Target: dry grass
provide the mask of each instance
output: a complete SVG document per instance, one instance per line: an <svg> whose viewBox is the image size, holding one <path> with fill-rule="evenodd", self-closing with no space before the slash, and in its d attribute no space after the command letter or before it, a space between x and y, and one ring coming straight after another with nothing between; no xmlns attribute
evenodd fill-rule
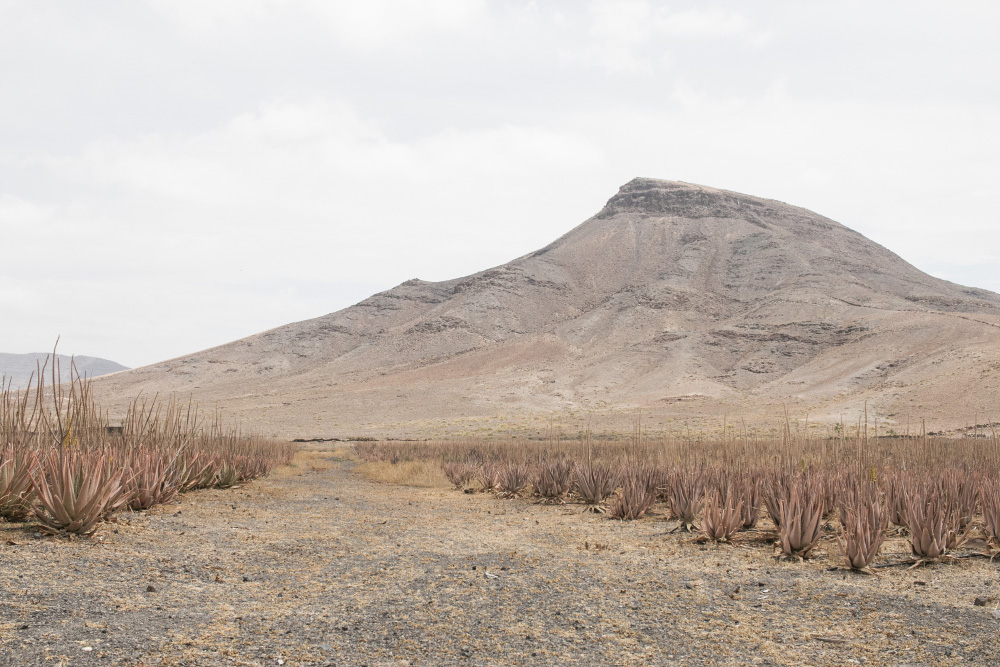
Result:
<svg viewBox="0 0 1000 667"><path fill-rule="evenodd" d="M385 461L375 461L359 464L354 471L371 481L425 488L447 488L452 486L441 467L434 462L414 461L408 461L395 464Z"/></svg>

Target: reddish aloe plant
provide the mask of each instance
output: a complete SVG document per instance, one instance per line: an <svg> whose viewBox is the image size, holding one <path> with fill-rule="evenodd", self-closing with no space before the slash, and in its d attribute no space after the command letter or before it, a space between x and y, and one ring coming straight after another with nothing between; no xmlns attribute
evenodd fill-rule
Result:
<svg viewBox="0 0 1000 667"><path fill-rule="evenodd" d="M886 531L889 521L889 513L883 503L878 488L866 481L852 480L844 484L839 495L841 500L840 513L842 528L837 538L849 568L861 570L868 568L877 556L886 536Z"/></svg>
<svg viewBox="0 0 1000 667"><path fill-rule="evenodd" d="M918 480L913 482L908 491L908 503L907 520L909 528L912 554L922 561L938 559L964 542L966 536L960 533L960 518L958 509L945 498L939 486L932 481Z"/></svg>
<svg viewBox="0 0 1000 667"><path fill-rule="evenodd" d="M623 520L635 520L641 518L649 509L655 500L655 489L651 488L650 479L647 471L631 467L623 471L621 488L615 496L607 515L613 518Z"/></svg>
<svg viewBox="0 0 1000 667"><path fill-rule="evenodd" d="M1000 549L1000 481L982 479L980 486L980 493L984 522L984 529L988 539L995 549Z"/></svg>
<svg viewBox="0 0 1000 667"><path fill-rule="evenodd" d="M513 461L509 461L500 465L499 471L497 479L496 490L499 497L508 498L515 498L520 496L528 487L530 480L530 470L528 465L524 463Z"/></svg>
<svg viewBox="0 0 1000 667"><path fill-rule="evenodd" d="M705 495L701 530L709 539L717 541L727 541L737 532L741 529L744 523L743 500L731 485L723 495L718 489L714 489Z"/></svg>
<svg viewBox="0 0 1000 667"><path fill-rule="evenodd" d="M9 521L20 521L26 518L31 512L31 505L33 497L33 491L31 476L36 466L36 459L33 453L8 446L0 451L0 517Z"/></svg>
<svg viewBox="0 0 1000 667"><path fill-rule="evenodd" d="M179 488L174 469L164 457L154 452L148 451L134 454L128 464L130 473L123 487L127 500L127 506L133 510L146 510L154 505L169 502L178 494Z"/></svg>
<svg viewBox="0 0 1000 667"><path fill-rule="evenodd" d="M670 506L673 518L677 519L686 530L690 530L696 520L704 492L705 484L705 475L701 469L675 469L670 477L669 488Z"/></svg>
<svg viewBox="0 0 1000 667"><path fill-rule="evenodd" d="M572 465L566 458L559 458L549 461L544 461L537 466L532 482L535 492L545 503L562 503L571 486L572 476Z"/></svg>
<svg viewBox="0 0 1000 667"><path fill-rule="evenodd" d="M780 513L779 535L783 555L806 558L815 547L821 535L822 519L825 507L824 493L822 487L811 476L792 480L785 488L779 499Z"/></svg>
<svg viewBox="0 0 1000 667"><path fill-rule="evenodd" d="M573 475L574 486L578 494L590 510L596 512L601 512L605 511L603 504L608 497L613 493L616 485L616 476L613 470L607 466L587 461L575 467Z"/></svg>
<svg viewBox="0 0 1000 667"><path fill-rule="evenodd" d="M117 472L108 474L107 454L94 452L83 453L59 450L42 459L38 472L32 475L32 482L40 507L35 509L36 517L48 530L91 535L102 517L118 508L127 501L122 491L123 467L119 466Z"/></svg>
<svg viewBox="0 0 1000 667"><path fill-rule="evenodd" d="M475 477L477 472L476 468L468 463L451 461L453 462L448 462L443 465L443 470L446 476L456 489L462 489L468 485Z"/></svg>

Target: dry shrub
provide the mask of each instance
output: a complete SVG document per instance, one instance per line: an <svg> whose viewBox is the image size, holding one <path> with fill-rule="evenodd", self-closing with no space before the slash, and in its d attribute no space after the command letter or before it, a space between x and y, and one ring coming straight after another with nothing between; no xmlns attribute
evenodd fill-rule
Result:
<svg viewBox="0 0 1000 667"><path fill-rule="evenodd" d="M573 481L577 493L590 510L597 511L603 511L603 503L614 491L617 484L617 475L609 466L594 463L591 459L576 466L573 473Z"/></svg>
<svg viewBox="0 0 1000 667"><path fill-rule="evenodd" d="M551 461L543 461L537 465L532 481L532 485L536 494L546 502L555 503L560 503L569 492L572 484L572 464L566 459L561 457Z"/></svg>
<svg viewBox="0 0 1000 667"><path fill-rule="evenodd" d="M360 459L365 462L373 462L385 460L383 454L385 447L373 442L357 442L355 445L355 451Z"/></svg>
<svg viewBox="0 0 1000 667"><path fill-rule="evenodd" d="M850 568L859 570L868 568L877 556L886 536L886 531L889 521L889 513L883 504L878 488L868 481L850 480L843 484L839 496L841 501L840 508L841 529L838 540L847 563Z"/></svg>
<svg viewBox="0 0 1000 667"><path fill-rule="evenodd" d="M621 520L635 520L640 518L645 514L655 501L655 490L651 486L650 471L630 466L621 473L621 487L615 496L608 511L609 517Z"/></svg>
<svg viewBox="0 0 1000 667"><path fill-rule="evenodd" d="M811 476L802 476L785 485L779 499L779 531L782 553L785 556L807 557L818 542L821 535L822 521L825 507L824 490L820 481Z"/></svg>
<svg viewBox="0 0 1000 667"><path fill-rule="evenodd" d="M728 486L723 494L717 488L705 494L701 529L705 536L712 540L719 541L727 541L744 526L743 500L733 486Z"/></svg>

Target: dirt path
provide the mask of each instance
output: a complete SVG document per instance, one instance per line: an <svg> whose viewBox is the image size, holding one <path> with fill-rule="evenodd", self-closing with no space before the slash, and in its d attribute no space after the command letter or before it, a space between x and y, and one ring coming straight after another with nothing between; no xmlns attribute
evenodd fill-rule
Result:
<svg viewBox="0 0 1000 667"><path fill-rule="evenodd" d="M103 541L44 538L7 527L0 535L0 665L672 665L758 664L763 665L994 665L1000 663L1000 564L979 559L909 571L894 567L878 578L830 570L837 553L810 563L776 563L761 534L745 534L738 545L704 546L669 530L674 525L658 517L628 525L580 513L579 506L551 507L451 491L375 484L351 473L352 465L320 446L298 454L294 465L239 490L197 492L179 502L102 528ZM892 543L888 559L903 559L900 542Z"/></svg>

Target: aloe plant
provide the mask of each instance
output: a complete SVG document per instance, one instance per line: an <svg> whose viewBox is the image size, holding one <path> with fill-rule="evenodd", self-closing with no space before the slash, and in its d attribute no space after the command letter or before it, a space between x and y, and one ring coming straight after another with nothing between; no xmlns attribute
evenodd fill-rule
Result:
<svg viewBox="0 0 1000 667"><path fill-rule="evenodd" d="M517 461L509 461L500 465L497 478L496 489L498 496L506 498L515 498L522 494L528 486L530 481L530 471L528 465Z"/></svg>
<svg viewBox="0 0 1000 667"><path fill-rule="evenodd" d="M783 473L772 473L766 475L762 482L762 491L761 496L765 510L772 521L779 530L781 526L781 498L786 491L790 481L787 474Z"/></svg>
<svg viewBox="0 0 1000 667"><path fill-rule="evenodd" d="M983 479L980 485L980 493L984 522L984 531L994 548L1000 549L1000 481Z"/></svg>
<svg viewBox="0 0 1000 667"><path fill-rule="evenodd" d="M216 475L216 487L224 489L231 488L239 482L239 469L230 461L224 461L221 464Z"/></svg>
<svg viewBox="0 0 1000 667"><path fill-rule="evenodd" d="M135 454L129 463L130 475L124 486L128 507L133 510L145 510L155 505L167 503L175 497L179 490L179 482L176 478L174 469L166 459L157 453L148 451Z"/></svg>
<svg viewBox="0 0 1000 667"><path fill-rule="evenodd" d="M725 499L718 489L713 489L710 493L706 493L703 504L701 528L704 535L713 541L727 541L744 526L743 501L736 489L731 486L726 489Z"/></svg>
<svg viewBox="0 0 1000 667"><path fill-rule="evenodd" d="M500 466L494 461L489 460L483 462L479 469L477 476L485 492L490 492L497 488Z"/></svg>
<svg viewBox="0 0 1000 667"><path fill-rule="evenodd" d="M588 510L596 512L605 512L604 503L614 491L616 484L616 473L609 467L589 460L575 466L573 474L573 483L577 493L586 505Z"/></svg>
<svg viewBox="0 0 1000 667"><path fill-rule="evenodd" d="M465 462L460 462L452 461L444 464L442 468L446 476L456 489L462 489L468 485L475 477L477 472L475 467Z"/></svg>
<svg viewBox="0 0 1000 667"><path fill-rule="evenodd" d="M890 523L903 528L907 527L908 500L906 478L898 472L891 472L884 475L885 480L884 485L886 506Z"/></svg>
<svg viewBox="0 0 1000 667"><path fill-rule="evenodd" d="M104 453L58 450L41 460L39 468L32 476L32 482L39 504L35 511L35 517L48 530L91 535L102 517L124 504L127 499L122 492L122 479L125 468L119 467L117 472L109 473L106 465L108 456Z"/></svg>
<svg viewBox="0 0 1000 667"><path fill-rule="evenodd" d="M825 507L825 499L822 487L812 477L804 477L793 481L785 487L779 498L779 515L780 519L779 532L782 552L784 556L795 556L805 559L815 547L821 535L822 520Z"/></svg>
<svg viewBox="0 0 1000 667"><path fill-rule="evenodd" d="M631 466L621 476L622 480L621 487L615 496L608 511L610 517L621 520L635 520L641 518L649 509L655 500L655 490L651 486L648 472Z"/></svg>
<svg viewBox="0 0 1000 667"><path fill-rule="evenodd" d="M26 451L16 449L9 445L0 451L0 517L9 521L21 521L31 513L31 505L33 497L33 490L31 480L31 475L36 465L35 455Z"/></svg>
<svg viewBox="0 0 1000 667"><path fill-rule="evenodd" d="M532 485L536 493L544 502L553 503L562 503L571 486L572 476L572 465L564 458L560 458L554 460L541 462L536 468L532 481Z"/></svg>
<svg viewBox="0 0 1000 667"><path fill-rule="evenodd" d="M670 476L669 487L668 491L672 516L679 521L685 529L690 530L696 520L705 487L705 475L701 469L675 469Z"/></svg>
<svg viewBox="0 0 1000 667"><path fill-rule="evenodd" d="M838 495L841 501L840 510L841 529L838 535L838 541L848 567L859 570L867 569L876 558L885 539L890 513L883 503L878 488L865 481L854 480L845 483Z"/></svg>
<svg viewBox="0 0 1000 667"><path fill-rule="evenodd" d="M932 480L917 480L912 483L908 493L907 520L910 532L911 552L921 561L938 559L962 544L968 535L961 533L961 518L958 506L948 501L937 484Z"/></svg>

